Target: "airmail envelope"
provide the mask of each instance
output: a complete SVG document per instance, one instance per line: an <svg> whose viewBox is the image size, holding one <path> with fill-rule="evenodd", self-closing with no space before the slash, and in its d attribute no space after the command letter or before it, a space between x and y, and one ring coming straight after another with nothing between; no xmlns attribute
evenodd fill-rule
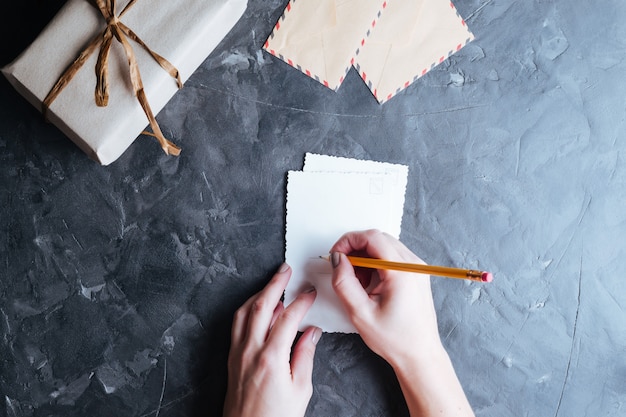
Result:
<svg viewBox="0 0 626 417"><path fill-rule="evenodd" d="M283 14L279 19L265 45L264 49L294 67L332 89L337 90L351 66L354 59L386 7L388 1L376 0L291 0L287 5Z"/></svg>
<svg viewBox="0 0 626 417"><path fill-rule="evenodd" d="M383 103L402 90L459 50L474 38L465 23L449 0L391 0L367 42L355 60L354 66L379 102Z"/></svg>

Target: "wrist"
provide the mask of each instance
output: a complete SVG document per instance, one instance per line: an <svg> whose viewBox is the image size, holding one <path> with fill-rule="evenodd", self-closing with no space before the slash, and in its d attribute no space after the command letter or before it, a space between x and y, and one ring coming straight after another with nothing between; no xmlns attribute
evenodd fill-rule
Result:
<svg viewBox="0 0 626 417"><path fill-rule="evenodd" d="M397 354L392 358L385 358L390 364L398 376L405 374L420 375L429 375L431 370L435 371L443 366L447 366L450 362L449 356L440 341L438 339L427 345L422 345L414 349Z"/></svg>
<svg viewBox="0 0 626 417"><path fill-rule="evenodd" d="M441 347L424 352L420 355L415 355L412 359L408 357L392 365L404 394L411 416L432 415L463 417L475 417L454 370L452 363L445 349Z"/></svg>

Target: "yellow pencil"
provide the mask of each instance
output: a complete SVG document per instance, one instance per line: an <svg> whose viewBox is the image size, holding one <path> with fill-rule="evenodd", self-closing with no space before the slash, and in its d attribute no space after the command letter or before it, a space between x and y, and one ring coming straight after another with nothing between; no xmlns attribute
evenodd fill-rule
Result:
<svg viewBox="0 0 626 417"><path fill-rule="evenodd" d="M418 264L397 262L378 259L352 256L346 256L353 266L365 267L375 269L393 270L434 275L438 276L463 279L467 279L482 282L491 282L494 276L489 272L475 270L471 270L440 266ZM330 255L325 256L320 256L320 258L330 261Z"/></svg>

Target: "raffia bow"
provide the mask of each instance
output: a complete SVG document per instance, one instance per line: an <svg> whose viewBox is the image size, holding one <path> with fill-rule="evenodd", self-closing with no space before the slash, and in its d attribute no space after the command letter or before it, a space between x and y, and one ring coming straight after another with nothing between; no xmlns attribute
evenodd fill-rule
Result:
<svg viewBox="0 0 626 417"><path fill-rule="evenodd" d="M156 138L159 142L164 152L169 155L180 155L180 149L168 140L164 136L149 105L144 89L134 51L127 39L131 39L144 48L163 69L176 79L179 88L182 88L182 82L178 70L167 60L153 51L129 28L119 20L138 0L131 0L118 16L115 12L115 0L95 0L95 5L106 21L107 25L103 32L99 33L81 53L75 61L71 64L60 78L44 100L42 111L45 117L51 104L61 92L95 50L100 47L98 58L95 69L97 80L95 92L95 101L97 106L104 107L108 105L108 59L114 36L120 42L124 49L128 61L130 78L134 93L147 117L153 133L142 132Z"/></svg>

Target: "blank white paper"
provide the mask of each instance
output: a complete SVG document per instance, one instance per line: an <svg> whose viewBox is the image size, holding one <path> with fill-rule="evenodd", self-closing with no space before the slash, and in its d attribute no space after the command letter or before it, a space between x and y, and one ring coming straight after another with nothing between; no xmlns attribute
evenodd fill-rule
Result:
<svg viewBox="0 0 626 417"><path fill-rule="evenodd" d="M376 228L398 237L400 233L407 172L406 166L307 154L304 171L289 171L288 176L287 192L286 261L293 268L292 278L285 292L285 305L291 303L300 292L312 285L317 289L317 298L301 325L301 330L314 325L328 332L356 333L332 288L331 277L331 266L327 261L319 259L319 255L326 255L339 237L349 231Z"/></svg>

